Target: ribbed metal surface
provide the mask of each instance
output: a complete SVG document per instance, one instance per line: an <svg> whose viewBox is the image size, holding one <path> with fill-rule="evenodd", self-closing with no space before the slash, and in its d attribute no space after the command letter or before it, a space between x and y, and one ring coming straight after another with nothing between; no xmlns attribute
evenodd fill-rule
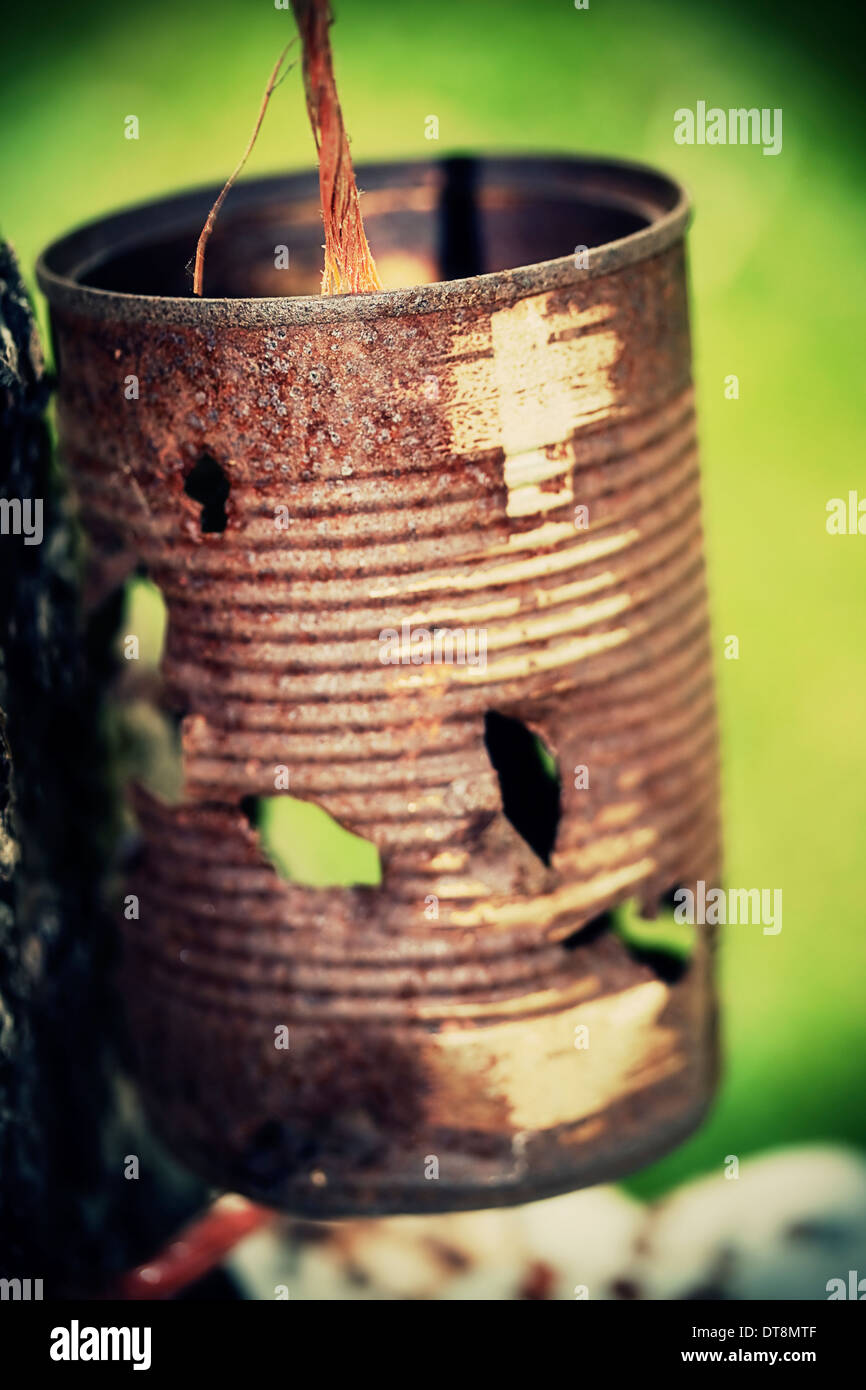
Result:
<svg viewBox="0 0 866 1390"><path fill-rule="evenodd" d="M651 908L674 885L718 878L717 757L679 203L654 206L645 257L594 251L589 272L560 261L415 297L380 295L331 312L222 324L116 295L51 291L61 367L60 428L87 522L108 567L107 537L144 564L165 595L171 621L163 671L168 696L183 709L185 803L170 808L140 792L136 802L148 852L139 884L142 917L129 934L130 1003L161 1121L184 1151L214 1176L267 1199L319 1211L487 1204L595 1179L633 1164L694 1122L711 1086L713 1055L707 943L680 984L668 987L606 935L566 951L560 943L609 907L634 896ZM282 881L264 857L241 809L243 797L273 794L277 765L290 767L290 789L379 846L385 871L381 890L310 890ZM548 744L562 773L562 813L550 866L543 865L506 820L483 736L489 710L519 718ZM402 627L484 630L487 665L383 665L380 633ZM517 266L526 258L507 228L541 185L544 164L493 165L480 194L489 239ZM225 532L205 534L183 481L203 453L220 462L230 483ZM568 200L598 193L604 174L567 161L550 166L564 248L580 240ZM575 1052L570 1033L588 1010L597 1023L591 1065ZM424 1157L434 1153L449 1170L446 1181L424 1182ZM371 242L388 250L388 216L369 218ZM293 1027L292 1051L274 1053L274 1026ZM575 766L589 767L590 787L574 789ZM408 208L417 203L417 170L406 178ZM613 168L610 189L622 193L629 171ZM123 381L138 376L139 399L124 400ZM589 508L588 530L575 525L575 507ZM424 915L429 894L438 899L438 920Z"/></svg>

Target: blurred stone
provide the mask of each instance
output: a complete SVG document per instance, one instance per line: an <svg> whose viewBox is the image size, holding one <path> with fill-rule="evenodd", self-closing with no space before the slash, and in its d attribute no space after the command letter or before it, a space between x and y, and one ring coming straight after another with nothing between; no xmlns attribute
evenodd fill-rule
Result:
<svg viewBox="0 0 866 1390"><path fill-rule="evenodd" d="M689 1183L649 1210L638 1244L623 1264L618 1278L634 1286L634 1296L643 1299L826 1300L828 1280L847 1277L848 1271L866 1266L866 1161L853 1151L827 1146L805 1146L781 1150L742 1162L737 1179L726 1179L724 1172Z"/></svg>
<svg viewBox="0 0 866 1390"><path fill-rule="evenodd" d="M727 1179L723 1172L688 1183L659 1202L646 1207L613 1186L598 1187L516 1208L450 1215L325 1223L290 1222L251 1237L236 1249L227 1267L250 1299L270 1300L280 1296L315 1301L436 1299L474 1301L534 1299L749 1300L827 1299L829 1281L866 1267L866 1160L851 1151L827 1146L803 1146L743 1161L737 1179Z"/></svg>
<svg viewBox="0 0 866 1390"><path fill-rule="evenodd" d="M604 1297L616 1270L626 1258L642 1221L643 1206L613 1187L598 1187L515 1208L446 1215L323 1223L287 1223L283 1228L255 1234L235 1250L228 1267L251 1299L274 1299L280 1286L288 1288L290 1298L316 1301L436 1299L472 1301L575 1298L575 1287L586 1289L590 1298Z"/></svg>

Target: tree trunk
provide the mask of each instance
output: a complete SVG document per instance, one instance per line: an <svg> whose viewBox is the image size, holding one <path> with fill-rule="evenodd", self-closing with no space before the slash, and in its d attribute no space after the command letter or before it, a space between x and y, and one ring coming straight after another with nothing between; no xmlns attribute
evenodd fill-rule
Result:
<svg viewBox="0 0 866 1390"><path fill-rule="evenodd" d="M145 1257L200 1203L201 1188L167 1162L143 1126L134 1091L122 1072L126 1045L111 983L115 956L111 883L120 821L104 698L113 672L112 646L123 596L116 593L84 626L78 606L79 545L53 459L45 412L50 390L33 315L12 250L0 243L0 771L0 1277L42 1279L45 1298L99 1291L116 1272ZM36 527L41 503L42 536Z"/></svg>

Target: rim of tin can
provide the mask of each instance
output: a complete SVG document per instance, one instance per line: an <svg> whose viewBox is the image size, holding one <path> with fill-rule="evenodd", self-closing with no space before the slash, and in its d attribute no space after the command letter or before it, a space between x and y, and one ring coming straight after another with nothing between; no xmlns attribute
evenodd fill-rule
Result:
<svg viewBox="0 0 866 1390"><path fill-rule="evenodd" d="M573 254L520 267L412 287L360 294L214 298L146 295L101 289L81 281L110 255L147 249L155 240L190 233L192 247L220 188L214 185L153 199L89 222L49 244L36 261L36 280L51 306L83 313L89 318L197 326L271 327L385 318L496 303L604 276L663 252L682 238L693 211L687 192L676 181L651 167L625 160L562 155L476 156L476 163L487 175L531 192L533 185L548 192L553 178L561 189L598 206L645 216L647 225L618 239L588 249L586 267L576 267ZM224 220L242 211L266 206L277 197L318 197L318 174L316 170L260 178L235 185ZM359 186L370 192L401 184L434 185L444 177L447 161L396 161L356 167Z"/></svg>

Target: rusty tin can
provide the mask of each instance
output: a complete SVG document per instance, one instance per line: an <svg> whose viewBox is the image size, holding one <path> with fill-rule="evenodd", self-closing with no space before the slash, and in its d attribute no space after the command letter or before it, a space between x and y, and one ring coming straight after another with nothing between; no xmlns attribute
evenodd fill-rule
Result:
<svg viewBox="0 0 866 1390"><path fill-rule="evenodd" d="M125 924L124 990L151 1115L178 1153L212 1181L309 1216L437 1210L518 1202L618 1176L662 1153L696 1126L709 1101L717 1068L711 944L701 930L689 967L675 980L627 951L605 915L633 899L649 917L672 888L719 880L717 742L702 542L684 251L688 199L668 178L634 165L569 158L497 158L361 168L366 226L385 283L411 287L330 299L316 295L322 245L316 174L251 182L234 190L209 245L205 300L189 298L185 269L215 190L187 194L108 218L58 241L41 258L38 281L49 299L59 375L58 424L103 589L140 564L164 592L170 623L162 670L166 700L182 712L184 793L177 805L137 793L145 856L135 880L141 916ZM290 790L379 847L381 887L308 888L278 875L243 809L247 798L274 794L274 768L290 769ZM494 722L541 738L557 762L561 787L547 853L504 810L503 768L491 764L489 729ZM382 660L383 634L484 632L485 660ZM213 460L225 481L223 529L207 529L186 484L201 459Z"/></svg>

